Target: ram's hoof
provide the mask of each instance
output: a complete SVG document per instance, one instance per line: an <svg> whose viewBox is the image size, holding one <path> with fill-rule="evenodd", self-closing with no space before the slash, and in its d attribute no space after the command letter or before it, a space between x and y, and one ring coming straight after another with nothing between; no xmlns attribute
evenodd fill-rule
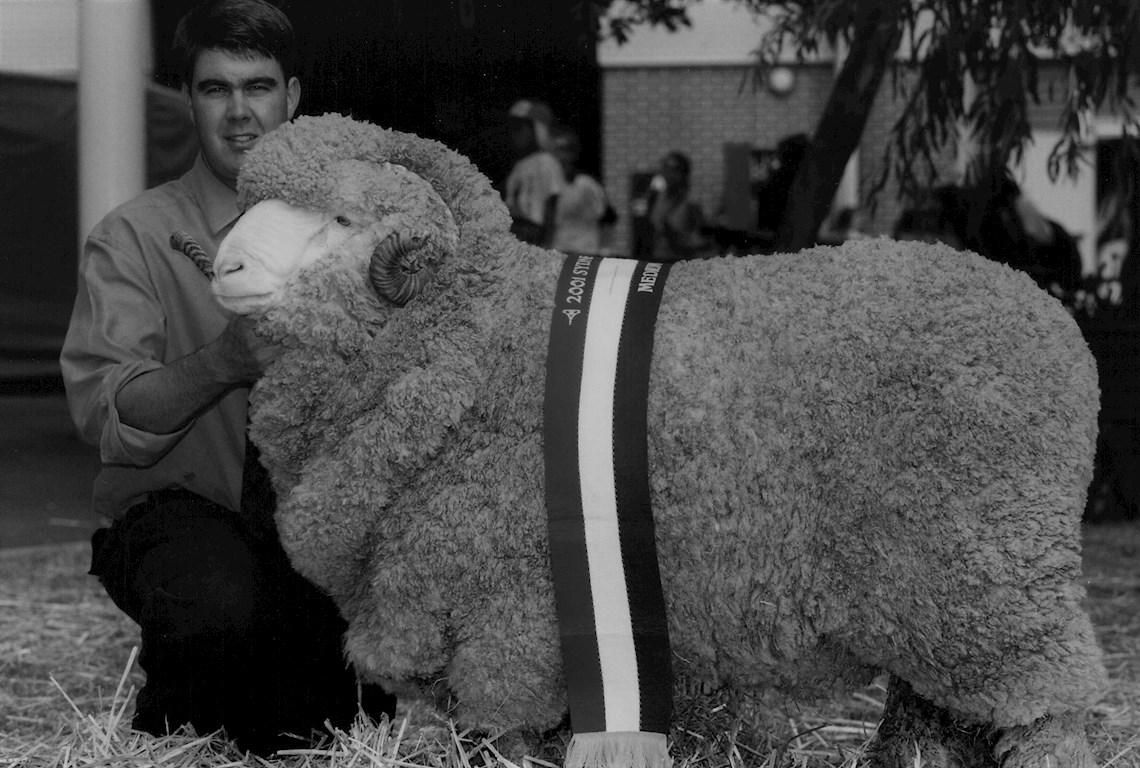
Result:
<svg viewBox="0 0 1140 768"><path fill-rule="evenodd" d="M1029 725L1006 729L997 743L995 751L1001 761L1001 768L1094 768L1095 763L1087 738L1082 716L1075 712L1061 716L1040 718Z"/></svg>
<svg viewBox="0 0 1140 768"><path fill-rule="evenodd" d="M913 768L920 765L924 768L997 768L998 764L994 756L995 733L987 726L962 723L947 711L916 694L907 682L891 677L883 719L867 753L867 765L876 768Z"/></svg>

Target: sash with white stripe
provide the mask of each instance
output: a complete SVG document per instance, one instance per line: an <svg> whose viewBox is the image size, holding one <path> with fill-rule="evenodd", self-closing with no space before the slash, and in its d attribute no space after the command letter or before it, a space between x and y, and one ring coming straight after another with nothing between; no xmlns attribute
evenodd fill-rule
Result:
<svg viewBox="0 0 1140 768"><path fill-rule="evenodd" d="M672 684L669 643L650 504L646 436L646 407L654 325L669 265L623 259L569 255L560 276L551 326L545 396L546 495L551 560L573 737L566 765L665 765L668 761L665 740L670 725ZM575 743L583 738L600 742L590 755L574 760Z"/></svg>

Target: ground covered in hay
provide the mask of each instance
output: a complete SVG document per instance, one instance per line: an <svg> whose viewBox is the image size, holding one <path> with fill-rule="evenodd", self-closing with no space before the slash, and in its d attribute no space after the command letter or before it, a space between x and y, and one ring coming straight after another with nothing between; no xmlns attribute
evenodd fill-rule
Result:
<svg viewBox="0 0 1140 768"><path fill-rule="evenodd" d="M0 551L0 768L106 766L232 767L269 765L323 768L509 766L496 739L458 732L438 716L416 707L401 712L393 724L358 723L348 732L333 733L321 747L267 761L235 753L220 739L186 733L158 740L129 730L134 691L143 681L133 662L138 629L115 609L86 571L86 545ZM674 739L678 768L760 766L771 768L854 768L862 764L861 749L875 729L884 694L880 680L864 689L811 708L780 701L725 702L710 692L679 703L679 727ZM1140 768L1140 523L1111 523L1085 527L1085 566L1091 611L1112 677L1112 687L1091 714L1090 730L1100 768ZM536 758L535 765L550 765L558 760L558 743Z"/></svg>

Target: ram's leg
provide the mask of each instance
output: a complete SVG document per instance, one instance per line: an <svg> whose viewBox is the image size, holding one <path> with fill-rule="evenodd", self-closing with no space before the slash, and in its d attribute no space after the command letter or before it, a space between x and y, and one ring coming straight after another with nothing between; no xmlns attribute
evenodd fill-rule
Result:
<svg viewBox="0 0 1140 768"><path fill-rule="evenodd" d="M1004 768L1092 768L1094 761L1087 738L1083 717L1077 713L1068 713L1063 715L1042 717L1029 725L1005 729L994 751Z"/></svg>
<svg viewBox="0 0 1140 768"><path fill-rule="evenodd" d="M510 729L533 733L547 730L558 725L565 715L566 707L559 641L552 597L547 583L545 590L541 585L509 593L497 592L480 600L476 610L466 610L455 619L455 650L448 672L449 685L456 700L454 713L458 724L492 732Z"/></svg>
<svg viewBox="0 0 1140 768"><path fill-rule="evenodd" d="M385 688L403 697L417 690L419 682L437 675L446 667L448 648L446 617L439 599L426 589L413 595L397 591L395 584L424 584L424 580L410 579L402 575L394 577L392 571L400 567L399 563L389 561L375 566L369 577L341 607L349 623L345 638L345 654L366 679L382 683Z"/></svg>
<svg viewBox="0 0 1140 768"><path fill-rule="evenodd" d="M367 499L366 492L343 480L346 473L352 475L351 471L339 465L336 456L314 460L297 484L286 494L279 497L275 519L279 538L295 569L340 603L363 578L365 549L372 517L359 502L353 503L352 495L356 493Z"/></svg>
<svg viewBox="0 0 1140 768"><path fill-rule="evenodd" d="M868 764L880 768L912 768L916 765L932 768L996 768L997 764L992 754L996 736L990 727L974 724L966 724L957 720L948 712L916 694L904 680L891 676L884 714L876 735L868 750Z"/></svg>
<svg viewBox="0 0 1140 768"><path fill-rule="evenodd" d="M939 664L912 665L901 673L916 687L937 691L937 704L917 695L899 674L894 675L881 737L884 766L913 765L904 755L908 743L916 740L915 734L933 733L934 746L944 739L939 732L957 736L944 741L951 759L942 763L924 747L923 759L936 766L974 765L954 761L955 744L963 744L962 723L988 721L998 757L977 765L1000 765L1004 768L1087 768L1091 763L1087 741L1079 716L1064 714L1087 703L1099 687L1104 675L1098 652L1086 636L1092 632L1086 617L1077 617L1067 633L1039 621L1040 636L1028 637L1021 628L1011 628L1000 636L991 626L987 634L977 633L978 640L944 633L943 644L925 655ZM995 636L1003 638L1002 654L998 655L992 644ZM969 719L956 720L947 707ZM919 646L920 636L914 636L911 648ZM990 618L1008 615L991 611ZM1029 615L1024 608L1014 616Z"/></svg>
<svg viewBox="0 0 1140 768"><path fill-rule="evenodd" d="M1089 617L1080 604L1083 593L1079 586L1079 564L1071 547L1042 542L1040 534L1022 537L998 530L984 548L978 538L962 548L962 561L956 568L945 568L946 584L938 583L939 575L914 563L911 572L922 576L913 580L914 592L900 586L886 623L879 617L879 630L850 643L860 657L884 666L938 706L978 722L987 722L997 729L1031 728L1047 716L1086 708L1102 694L1106 677ZM1066 748L1063 738L1043 737L1033 739L1011 736L1006 743L1023 745L1018 751L1027 754ZM875 626L876 612L870 605L856 623L860 627ZM940 584L937 591L923 592L932 584Z"/></svg>

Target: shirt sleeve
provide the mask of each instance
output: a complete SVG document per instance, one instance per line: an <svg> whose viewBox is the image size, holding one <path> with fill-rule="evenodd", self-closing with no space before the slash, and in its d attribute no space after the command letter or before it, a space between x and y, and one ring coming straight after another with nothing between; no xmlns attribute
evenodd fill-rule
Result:
<svg viewBox="0 0 1140 768"><path fill-rule="evenodd" d="M166 319L141 254L141 238L122 224L116 238L101 227L86 242L81 259L76 300L61 356L61 367L71 416L83 440L97 446L103 463L145 467L154 464L181 440L191 425L169 434L154 434L122 423L116 405L117 394L130 379L162 366L166 344Z"/></svg>

